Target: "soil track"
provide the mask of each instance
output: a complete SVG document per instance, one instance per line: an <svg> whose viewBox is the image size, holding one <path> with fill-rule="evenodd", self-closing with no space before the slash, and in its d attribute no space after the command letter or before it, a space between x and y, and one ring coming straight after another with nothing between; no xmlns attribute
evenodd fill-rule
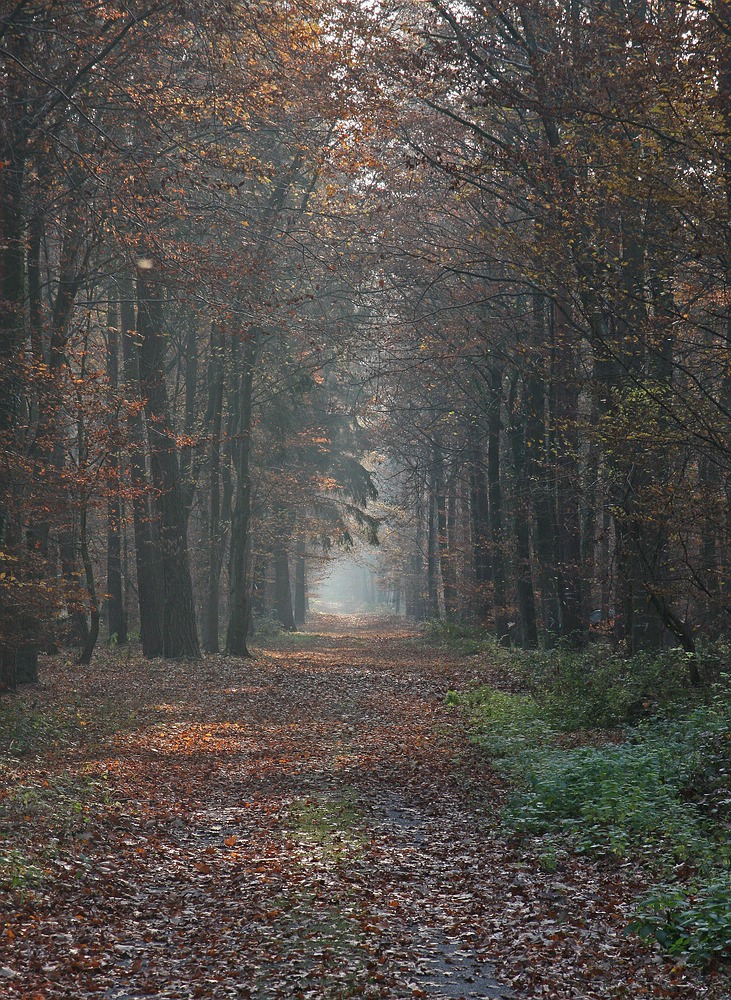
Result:
<svg viewBox="0 0 731 1000"><path fill-rule="evenodd" d="M460 717L443 706L447 689L487 677L489 668L427 648L394 619L319 618L307 630L248 661L213 656L202 663L146 663L123 651L101 657L94 673L56 660L44 666L41 688L17 696L41 710L65 705L54 747L6 765L2 818L18 860L18 877L3 898L0 993L9 997L210 998L429 998L702 996L656 955L632 944L621 934L625 915L614 897L617 875L582 863L574 872L546 872L508 846L496 829L502 788L465 743Z"/></svg>

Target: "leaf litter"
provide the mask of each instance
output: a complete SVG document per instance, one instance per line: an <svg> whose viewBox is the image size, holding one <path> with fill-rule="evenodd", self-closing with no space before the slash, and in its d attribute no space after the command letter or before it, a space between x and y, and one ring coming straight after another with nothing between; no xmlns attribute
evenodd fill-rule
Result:
<svg viewBox="0 0 731 1000"><path fill-rule="evenodd" d="M218 655L199 663L146 662L127 651L109 651L87 672L60 657L46 660L41 685L14 696L18 712L63 713L66 722L34 751L13 757L12 745L0 763L0 995L10 998L251 998L255 1000L339 1000L351 997L444 1000L518 998L729 998L722 979L705 978L624 933L633 900L644 887L640 869L577 858L547 870L527 846L507 839L498 822L507 789L467 741L461 717L443 706L447 689L490 680L490 666L426 647L394 620L318 617L300 646L296 636L248 662Z"/></svg>

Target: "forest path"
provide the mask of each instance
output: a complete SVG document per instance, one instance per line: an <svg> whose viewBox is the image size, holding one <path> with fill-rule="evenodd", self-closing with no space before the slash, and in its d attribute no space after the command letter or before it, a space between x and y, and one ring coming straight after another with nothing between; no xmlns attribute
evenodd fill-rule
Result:
<svg viewBox="0 0 731 1000"><path fill-rule="evenodd" d="M212 655L201 662L143 661L134 649L100 650L90 670L59 656L42 663L40 683L0 702L0 997L15 1000L142 1000L146 997L225 1000L388 1000L493 1000L514 995L494 980L510 985L520 1000L612 1000L711 997L703 983L625 933L633 898L642 888L629 867L572 855L569 865L541 855L542 845L509 841L498 825L505 788L466 739L462 715L445 707L445 692L477 682L501 683L485 658L456 657L427 645L398 619L319 617L308 628L245 660Z"/></svg>
<svg viewBox="0 0 731 1000"><path fill-rule="evenodd" d="M469 667L421 644L395 619L319 618L315 625L248 661L211 656L201 664L127 661L124 653L101 659L96 675L66 666L52 675L46 689L72 686L76 701L88 718L81 740L64 747L63 759L42 772L51 791L63 783L54 766L86 783L89 793L74 792L84 823L72 822L73 850L48 851L46 872L54 882L28 894L23 906L33 910L30 926L22 910L6 923L2 989L10 996L138 998L146 997L279 998L499 998L513 995L493 980L483 942L489 930L480 883L482 833L464 793L452 728L460 722L442 706L448 687L468 681ZM43 826L43 814L28 818Z"/></svg>

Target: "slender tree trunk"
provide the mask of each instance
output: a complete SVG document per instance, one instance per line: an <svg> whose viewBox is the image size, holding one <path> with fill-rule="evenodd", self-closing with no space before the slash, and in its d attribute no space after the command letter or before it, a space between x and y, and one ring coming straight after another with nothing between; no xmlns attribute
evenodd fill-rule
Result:
<svg viewBox="0 0 731 1000"><path fill-rule="evenodd" d="M205 611L204 650L210 653L219 653L220 577L222 566L221 498L221 443L223 396L223 368L221 354L223 346L218 327L214 324L211 330L211 355L209 365L209 384L208 421L211 437L209 468L209 495L210 499L209 518L207 594Z"/></svg>
<svg viewBox="0 0 731 1000"><path fill-rule="evenodd" d="M438 547L437 534L437 518L435 488L432 476L430 476L427 485L427 583L428 617L438 619L439 615Z"/></svg>
<svg viewBox="0 0 731 1000"><path fill-rule="evenodd" d="M90 611L90 626L78 660L79 665L86 665L90 664L99 633L100 617L99 603L95 585L93 566L88 544L87 521L87 512L85 502L82 506L80 518L80 550L84 571Z"/></svg>
<svg viewBox="0 0 731 1000"><path fill-rule="evenodd" d="M164 654L167 658L200 658L186 531L186 504L179 474L177 446L169 418L164 370L164 338L161 291L159 278L154 265L138 268L137 286L138 298L137 330L139 342L140 387L145 399L151 473L157 497L163 590L163 632Z"/></svg>
<svg viewBox="0 0 731 1000"><path fill-rule="evenodd" d="M275 585L275 597L277 616L284 630L292 631L296 630L296 626L293 611L288 552L282 547L278 547L274 553Z"/></svg>
<svg viewBox="0 0 731 1000"><path fill-rule="evenodd" d="M183 433L187 441L181 451L180 460L180 481L185 513L186 528L196 491L199 462L194 460L195 451L189 440L194 435L197 419L198 381L198 328L194 317L189 317L185 351L185 395L183 425Z"/></svg>
<svg viewBox="0 0 731 1000"><path fill-rule="evenodd" d="M119 436L118 419L115 410L111 426L112 448L109 458L110 480L110 493L107 505L107 599L106 604L108 638L121 645L127 643L127 628L124 603L122 567L122 502L120 494L120 463L118 445ZM116 393L119 383L119 319L116 300L110 290L107 329L107 375L111 389Z"/></svg>
<svg viewBox="0 0 731 1000"><path fill-rule="evenodd" d="M488 539L489 527L488 493L482 454L479 446L476 442L472 445L470 459L470 506L472 518L472 547L475 581L476 613L479 621L485 622L490 615L490 605L488 589L492 573Z"/></svg>
<svg viewBox="0 0 731 1000"><path fill-rule="evenodd" d="M436 497L437 539L439 558L439 565L443 587L445 616L449 620L453 620L456 616L456 600L453 553L450 547L450 537L448 527L447 485L445 481L443 456L440 445L435 444L433 451L434 483ZM453 501L451 506L452 516L452 537L454 532L453 513Z"/></svg>
<svg viewBox="0 0 731 1000"><path fill-rule="evenodd" d="M538 642L536 605L533 584L530 544L530 486L527 475L525 434L526 426L524 407L517 408L511 392L511 408L510 441L513 459L514 473L514 492L513 511L516 548L516 562L515 573L521 645L525 648L535 648Z"/></svg>
<svg viewBox="0 0 731 1000"><path fill-rule="evenodd" d="M488 433L487 478L488 487L494 616L495 634L499 643L506 644L510 641L506 608L506 576L503 525L503 497L501 479L501 460L500 441L502 398L502 369L496 365L491 368L490 379L490 401L488 415Z"/></svg>
<svg viewBox="0 0 731 1000"><path fill-rule="evenodd" d="M307 595L306 580L306 558L305 543L303 539L299 539L297 543L295 557L295 590L294 611L295 623L298 627L305 624L307 615L306 599Z"/></svg>
<svg viewBox="0 0 731 1000"><path fill-rule="evenodd" d="M135 555L141 642L144 656L150 658L164 656L162 597L162 575L156 535L153 531L154 523L150 503L145 461L145 431L141 410L138 404L139 376L135 329L136 323L134 292L131 278L126 276L120 279L120 313L125 383L133 403L128 412L127 425L128 429L130 476L133 493L132 508L135 543Z"/></svg>
<svg viewBox="0 0 731 1000"><path fill-rule="evenodd" d="M251 493L250 470L252 403L254 370L256 355L256 334L252 332L243 345L237 400L237 430L238 441L235 451L236 482L235 493L236 500L232 515L229 573L229 619L227 635L227 650L231 655L248 657L247 636L249 631L251 611L250 576L249 567L251 547L250 525L251 519Z"/></svg>
<svg viewBox="0 0 731 1000"><path fill-rule="evenodd" d="M546 394L546 384L550 385L543 350L547 335L544 297L535 294L533 301L533 356L526 387L526 478L530 482L534 517L534 549L538 570L538 582L541 598L541 623L546 645L551 647L559 633L561 616L559 599L558 552L558 533L553 495L553 446L550 430L553 416L551 394Z"/></svg>
<svg viewBox="0 0 731 1000"><path fill-rule="evenodd" d="M580 509L581 501L578 450L578 391L575 367L575 352L570 340L567 318L561 306L557 302L554 306L553 337L553 383L555 396L555 426L553 432L557 448L557 503L559 599L561 615L561 634L575 643L583 643L588 632L588 618L583 609L582 543Z"/></svg>
<svg viewBox="0 0 731 1000"><path fill-rule="evenodd" d="M9 57L4 60L3 113L0 117L0 197L0 332L0 435L8 434L15 425L20 404L20 384L15 365L24 334L25 262L23 200L26 154L24 132L27 98L26 93L28 78L22 69L29 41L23 31L12 30L3 42ZM9 511L0 505L0 548L4 550L9 523ZM14 653L9 651L8 656L14 662ZM4 488L2 495L8 495Z"/></svg>
<svg viewBox="0 0 731 1000"><path fill-rule="evenodd" d="M420 489L416 499L414 511L415 529L410 565L410 605L406 612L417 621L423 621L427 616L427 607L425 598L424 575L424 523L425 517L422 491Z"/></svg>

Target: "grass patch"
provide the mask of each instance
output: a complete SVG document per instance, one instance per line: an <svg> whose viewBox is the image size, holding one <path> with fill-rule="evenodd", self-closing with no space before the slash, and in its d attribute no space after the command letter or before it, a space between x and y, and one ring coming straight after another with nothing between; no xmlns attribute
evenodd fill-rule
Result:
<svg viewBox="0 0 731 1000"><path fill-rule="evenodd" d="M42 881L43 873L42 869L26 856L23 851L0 844L0 888L6 891L14 891L23 894L38 887Z"/></svg>
<svg viewBox="0 0 731 1000"><path fill-rule="evenodd" d="M474 741L489 754L496 767L510 779L513 790L502 817L509 833L530 839L543 866L550 870L559 850L592 854L608 861L636 862L657 887L638 903L632 930L647 938L653 937L669 952L706 965L731 959L731 849L728 832L731 815L731 711L728 682L694 699L685 685L682 657L677 654L623 661L613 656L602 662L596 651L582 654L560 651L549 653L515 654L517 679L524 677L528 664L536 667L523 693L509 693L485 687L448 695L448 703L463 707L471 716Z"/></svg>
<svg viewBox="0 0 731 1000"><path fill-rule="evenodd" d="M276 968L267 967L263 962L253 977L257 995L269 995L277 983L278 968L286 967L287 974L282 986L282 995L291 995L292 988L300 988L302 996L317 997L323 1000L347 1000L354 997L377 999L390 994L374 979L379 969L373 959L374 944L368 940L362 908L355 895L348 893L338 896L305 889L297 894L280 898L275 909L267 915L271 922L268 933L277 939L279 952L276 958Z"/></svg>
<svg viewBox="0 0 731 1000"><path fill-rule="evenodd" d="M288 820L288 826L294 838L309 849L315 848L319 857L326 862L337 862L360 855L366 841L362 828L363 816L350 796L346 795L339 799L311 798L297 800L290 805Z"/></svg>
<svg viewBox="0 0 731 1000"><path fill-rule="evenodd" d="M46 839L52 838L59 841L71 839L86 830L96 815L111 804L112 800L105 780L100 777L66 772L51 777L42 778L32 783L7 783L7 787L0 794L0 820L5 828L22 828L32 823L34 829ZM6 777L1 770L0 775Z"/></svg>
<svg viewBox="0 0 731 1000"><path fill-rule="evenodd" d="M78 736L81 728L81 720L76 710L66 710L45 708L42 712L26 706L18 697L8 701L0 700L0 754L15 757L25 756L68 744Z"/></svg>

